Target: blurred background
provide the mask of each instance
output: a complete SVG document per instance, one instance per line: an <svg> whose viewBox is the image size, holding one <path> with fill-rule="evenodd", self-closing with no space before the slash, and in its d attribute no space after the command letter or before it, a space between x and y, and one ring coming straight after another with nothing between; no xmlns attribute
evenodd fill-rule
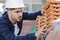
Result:
<svg viewBox="0 0 60 40"><path fill-rule="evenodd" d="M23 0L25 5L26 6L28 7L24 8L24 11L28 12L32 12L37 11L43 8L41 7L42 3L41 0ZM4 5L2 6L1 4L5 4L3 3L6 1L4 0L0 0L0 6L1 6L0 9L1 7L4 8ZM2 9L1 8L1 10L2 10Z"/></svg>

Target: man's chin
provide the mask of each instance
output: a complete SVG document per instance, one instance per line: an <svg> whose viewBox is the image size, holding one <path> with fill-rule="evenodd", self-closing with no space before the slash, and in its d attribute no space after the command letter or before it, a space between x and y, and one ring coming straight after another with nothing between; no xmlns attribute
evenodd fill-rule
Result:
<svg viewBox="0 0 60 40"><path fill-rule="evenodd" d="M16 21L18 21L18 22L22 20L20 19Z"/></svg>

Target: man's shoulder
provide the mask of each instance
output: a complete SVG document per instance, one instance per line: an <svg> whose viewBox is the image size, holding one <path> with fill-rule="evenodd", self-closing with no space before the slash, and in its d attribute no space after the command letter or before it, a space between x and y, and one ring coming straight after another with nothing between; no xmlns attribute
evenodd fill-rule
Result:
<svg viewBox="0 0 60 40"><path fill-rule="evenodd" d="M2 15L2 17L0 17L0 24L2 23L4 23L2 24L7 23L7 21L8 17L7 12L4 12Z"/></svg>
<svg viewBox="0 0 60 40"><path fill-rule="evenodd" d="M0 24L6 24L7 22L4 18L0 17Z"/></svg>

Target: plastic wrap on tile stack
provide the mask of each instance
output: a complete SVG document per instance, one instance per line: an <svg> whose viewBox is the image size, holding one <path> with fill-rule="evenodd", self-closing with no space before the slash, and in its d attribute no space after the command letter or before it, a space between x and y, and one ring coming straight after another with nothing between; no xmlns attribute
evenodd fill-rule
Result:
<svg viewBox="0 0 60 40"><path fill-rule="evenodd" d="M39 28L40 29L41 26L42 28L45 24L47 28L53 27L51 26L53 25L49 22L53 22L52 21L57 19L60 18L60 0L46 0L46 3L42 6L43 8L43 12L41 16L39 16L41 15L37 16L36 21L36 32Z"/></svg>
<svg viewBox="0 0 60 40"><path fill-rule="evenodd" d="M41 29L39 28L47 24L47 21L46 16L37 16L36 21L36 31L38 31L38 29Z"/></svg>

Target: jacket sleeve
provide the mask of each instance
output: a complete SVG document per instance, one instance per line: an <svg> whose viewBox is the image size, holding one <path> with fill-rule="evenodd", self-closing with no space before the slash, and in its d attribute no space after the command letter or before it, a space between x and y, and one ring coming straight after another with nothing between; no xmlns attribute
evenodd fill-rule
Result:
<svg viewBox="0 0 60 40"><path fill-rule="evenodd" d="M29 34L28 34L25 36L26 40L36 40L35 34L33 33Z"/></svg>
<svg viewBox="0 0 60 40"><path fill-rule="evenodd" d="M29 34L25 36L15 36L14 33L10 32L7 26L5 25L1 25L0 23L0 40L35 40L37 38L33 35L35 34Z"/></svg>
<svg viewBox="0 0 60 40"><path fill-rule="evenodd" d="M38 11L33 13L23 12L23 19L26 20L35 20L38 15L42 15L41 12L41 10Z"/></svg>

